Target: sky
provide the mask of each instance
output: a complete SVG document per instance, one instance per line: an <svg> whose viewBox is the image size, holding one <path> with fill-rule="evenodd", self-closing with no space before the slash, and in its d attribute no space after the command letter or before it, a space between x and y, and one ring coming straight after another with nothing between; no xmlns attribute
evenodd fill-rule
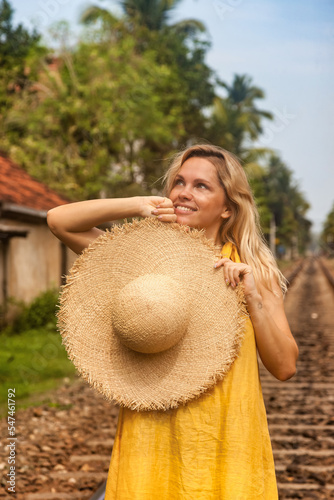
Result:
<svg viewBox="0 0 334 500"><path fill-rule="evenodd" d="M334 202L334 0L181 0L172 13L170 23L191 18L201 20L206 26L211 44L206 61L222 81L231 84L235 74L247 74L252 78L253 84L265 90L265 99L257 101L259 108L273 112L275 120L264 122L264 134L257 145L274 149L294 173L294 178L311 206L306 217L312 221L314 233L319 231ZM14 23L22 22L26 27L36 26L38 31L46 35L51 24L65 18L77 31L80 13L84 8L92 4L110 8L115 14L122 13L116 0L97 0L90 2L82 0L11 0L11 4L15 10Z"/></svg>

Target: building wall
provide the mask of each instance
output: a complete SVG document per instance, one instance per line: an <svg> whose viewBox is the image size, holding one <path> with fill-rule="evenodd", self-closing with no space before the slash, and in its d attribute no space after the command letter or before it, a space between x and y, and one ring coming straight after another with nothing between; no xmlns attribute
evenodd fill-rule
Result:
<svg viewBox="0 0 334 500"><path fill-rule="evenodd" d="M1 323L1 307L3 303L3 281L4 275L3 277L4 267L4 245L0 240L0 325Z"/></svg>
<svg viewBox="0 0 334 500"><path fill-rule="evenodd" d="M51 233L46 223L39 224L25 223L18 221L1 219L1 223L19 227L27 229L29 232L25 238L21 237L14 237L10 239L7 258L7 280L8 284L7 291L7 296L29 303L42 292L52 288L58 288L61 283L62 257L61 244L57 238ZM71 250L66 249L67 270L71 267L77 256ZM3 302L2 277L2 273L0 270L1 288L0 295L1 303ZM0 268L3 269L3 252L0 251Z"/></svg>

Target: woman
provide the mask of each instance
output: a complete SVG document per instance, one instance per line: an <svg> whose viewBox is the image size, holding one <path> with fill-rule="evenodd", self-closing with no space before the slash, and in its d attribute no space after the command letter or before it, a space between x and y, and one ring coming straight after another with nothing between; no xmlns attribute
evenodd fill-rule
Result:
<svg viewBox="0 0 334 500"><path fill-rule="evenodd" d="M221 247L221 258L214 264L217 269L222 267L227 286L236 287L242 280L249 317L240 354L225 378L203 396L175 410L140 412L121 408L106 490L106 500L170 500L174 499L251 500L255 499L274 500L278 498L273 460L257 365L257 349L265 367L279 380L287 380L295 374L298 349L289 328L283 305L284 278L278 270L274 259L261 237L258 222L258 215L246 177L240 164L232 154L218 147L207 145L195 145L178 154L174 159L166 175L166 197L151 196L120 199L94 200L57 207L48 213L48 223L54 234L78 254L103 232L94 227L106 221L138 216L143 217L155 216L164 222L176 222L205 231L206 237Z"/></svg>

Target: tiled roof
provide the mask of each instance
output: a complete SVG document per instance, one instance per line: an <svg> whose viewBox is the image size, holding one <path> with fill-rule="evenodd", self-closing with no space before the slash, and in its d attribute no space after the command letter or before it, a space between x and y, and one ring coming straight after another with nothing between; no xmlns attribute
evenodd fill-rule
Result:
<svg viewBox="0 0 334 500"><path fill-rule="evenodd" d="M9 159L0 155L0 201L11 203L24 207L31 208L37 210L48 210L58 205L66 204L69 201L67 200L45 185L31 177L27 172Z"/></svg>

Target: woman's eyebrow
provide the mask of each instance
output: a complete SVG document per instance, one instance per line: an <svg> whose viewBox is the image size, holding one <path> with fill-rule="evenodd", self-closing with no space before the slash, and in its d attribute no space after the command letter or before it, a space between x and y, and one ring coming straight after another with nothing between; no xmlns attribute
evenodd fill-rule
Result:
<svg viewBox="0 0 334 500"><path fill-rule="evenodd" d="M197 178L198 179L194 179L195 184L196 182L200 183L209 184L209 185L211 184L209 180L205 179Z"/></svg>
<svg viewBox="0 0 334 500"><path fill-rule="evenodd" d="M195 183L203 183L211 185L212 184L209 180L200 178L197 178L192 181ZM182 175L178 174L177 174L175 178L175 179L179 179L184 180L184 177Z"/></svg>

